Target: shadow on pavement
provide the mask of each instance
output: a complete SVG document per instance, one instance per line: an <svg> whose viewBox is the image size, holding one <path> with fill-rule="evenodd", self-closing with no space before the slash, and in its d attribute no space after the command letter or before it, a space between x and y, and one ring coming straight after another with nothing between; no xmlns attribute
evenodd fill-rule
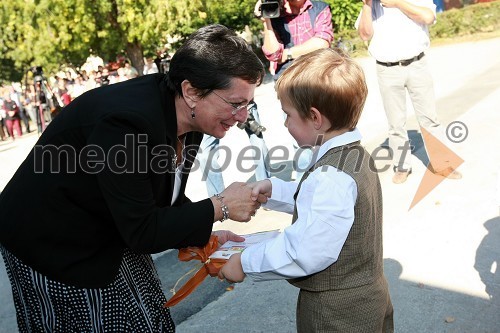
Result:
<svg viewBox="0 0 500 333"><path fill-rule="evenodd" d="M429 164L429 158L425 149L424 142L422 136L420 132L416 130L408 130L408 136L410 141L410 145L411 153L416 157L426 166ZM389 149L389 139L385 137L385 139L379 146L386 149Z"/></svg>
<svg viewBox="0 0 500 333"><path fill-rule="evenodd" d="M500 245L500 217L496 217L485 222L484 225L488 232L481 242L476 252L475 262L474 267L477 271L481 279L485 286L485 290L489 296L491 303L496 305L498 308L498 318L499 332L500 330Z"/></svg>
<svg viewBox="0 0 500 333"><path fill-rule="evenodd" d="M472 108L477 102L482 100L497 89L500 84L500 75L497 74L500 72L500 63L496 63L495 65L476 75L469 81L464 82L464 85L454 91L450 94L436 100L436 108L441 122L445 124L457 118ZM474 84L474 88L470 86Z"/></svg>
<svg viewBox="0 0 500 333"><path fill-rule="evenodd" d="M414 333L417 326L420 333L449 332L500 332L500 305L498 300L489 300L413 281L402 279L403 268L397 260L391 259L384 259L384 268L390 291L395 313L395 332L402 333ZM498 254L498 246L500 238L496 236L496 248ZM499 231L500 220L497 220L497 231Z"/></svg>

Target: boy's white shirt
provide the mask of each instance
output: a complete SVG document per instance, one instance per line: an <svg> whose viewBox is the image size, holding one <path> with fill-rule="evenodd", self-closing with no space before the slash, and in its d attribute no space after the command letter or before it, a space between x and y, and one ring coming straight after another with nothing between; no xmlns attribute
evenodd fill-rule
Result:
<svg viewBox="0 0 500 333"><path fill-rule="evenodd" d="M303 181L296 201L298 216L296 222L288 227L277 237L269 241L248 247L242 254L241 261L244 273L255 280L259 281L301 277L313 274L323 270L336 261L343 246L354 221L354 207L357 196L357 187L354 179L345 173L331 166L324 168L318 168ZM294 206L293 198L299 182L286 182L280 179L272 178L272 196L264 207L292 214ZM361 140L360 132L356 129L329 140L322 145L313 156L314 162L318 161L326 152L333 148Z"/></svg>

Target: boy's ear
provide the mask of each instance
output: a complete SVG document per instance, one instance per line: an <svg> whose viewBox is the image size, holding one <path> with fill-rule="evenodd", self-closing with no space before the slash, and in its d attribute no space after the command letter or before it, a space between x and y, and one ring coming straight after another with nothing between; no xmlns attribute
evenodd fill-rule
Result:
<svg viewBox="0 0 500 333"><path fill-rule="evenodd" d="M188 105L192 108L196 106L196 103L199 99L198 90L194 87L191 84L188 80L184 80L181 84L181 88L183 96L185 99Z"/></svg>
<svg viewBox="0 0 500 333"><path fill-rule="evenodd" d="M322 127L323 123L326 119L324 117L319 111L319 110L313 107L311 107L310 111L311 115L311 119L313 123L315 129L318 130Z"/></svg>

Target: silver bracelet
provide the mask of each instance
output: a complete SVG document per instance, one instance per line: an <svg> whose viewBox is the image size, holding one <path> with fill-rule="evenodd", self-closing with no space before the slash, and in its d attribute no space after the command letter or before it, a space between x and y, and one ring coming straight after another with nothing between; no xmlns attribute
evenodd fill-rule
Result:
<svg viewBox="0 0 500 333"><path fill-rule="evenodd" d="M219 194L215 194L215 197L220 201L222 213L222 218L218 221L223 222L229 219L229 210L227 206L223 201L223 199L224 197Z"/></svg>

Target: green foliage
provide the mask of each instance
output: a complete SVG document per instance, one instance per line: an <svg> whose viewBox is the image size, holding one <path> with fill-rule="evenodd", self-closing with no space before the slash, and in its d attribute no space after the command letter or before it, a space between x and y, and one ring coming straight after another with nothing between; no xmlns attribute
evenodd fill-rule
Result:
<svg viewBox="0 0 500 333"><path fill-rule="evenodd" d="M337 33L341 32L345 30L349 30L353 29L356 20L361 10L363 4L361 0L325 0L325 2L329 3L331 8L333 25L334 27L334 32Z"/></svg>
<svg viewBox="0 0 500 333"><path fill-rule="evenodd" d="M0 84L8 83L13 82L18 82L22 81L23 77L23 73L15 70L14 63L11 59L0 58L0 74L1 72L0 80Z"/></svg>
<svg viewBox="0 0 500 333"><path fill-rule="evenodd" d="M262 27L260 21L253 19L253 9L257 0L213 0L173 1L168 1L164 0L162 3L162 8L167 17L163 26L164 35L179 36L182 40L201 27L210 24L219 23L237 31L242 31L247 24L254 28L252 31L256 31Z"/></svg>
<svg viewBox="0 0 500 333"><path fill-rule="evenodd" d="M190 0L186 1L170 0L2 0L0 4L0 80L19 80L30 66L43 66L47 75L58 71L60 65L72 64L76 66L81 65L92 52L111 62L117 55L125 53L140 71L143 53L153 54L167 42L176 44L180 44L184 38L202 26L212 23L219 23L241 32L247 24L253 33L258 35L262 28L262 22L252 16L256 0ZM467 6L459 10L450 10L438 15L437 23L430 28L431 38L450 38L482 32L498 31L500 27L500 1ZM323 0L331 5L336 43L340 39L350 44L355 55L365 52L366 46L359 38L353 27L362 6L361 0Z"/></svg>
<svg viewBox="0 0 500 333"><path fill-rule="evenodd" d="M2 59L8 59L13 62L15 70L22 72L27 68L36 65L43 66L46 72L56 72L60 65L67 64L81 65L89 55L91 51L105 59L112 60L124 50L130 53L129 57L137 59L142 62L142 44L151 46L157 43L160 32L160 23L165 20L165 16L158 13L159 0L41 0L35 1L15 0L1 1L0 26L0 35Z"/></svg>
<svg viewBox="0 0 500 333"><path fill-rule="evenodd" d="M498 31L500 27L500 2L495 2L483 3L467 6L461 9L452 9L438 14L437 20L436 24L430 27L430 34L432 39L437 38L449 38L469 35L477 33Z"/></svg>

